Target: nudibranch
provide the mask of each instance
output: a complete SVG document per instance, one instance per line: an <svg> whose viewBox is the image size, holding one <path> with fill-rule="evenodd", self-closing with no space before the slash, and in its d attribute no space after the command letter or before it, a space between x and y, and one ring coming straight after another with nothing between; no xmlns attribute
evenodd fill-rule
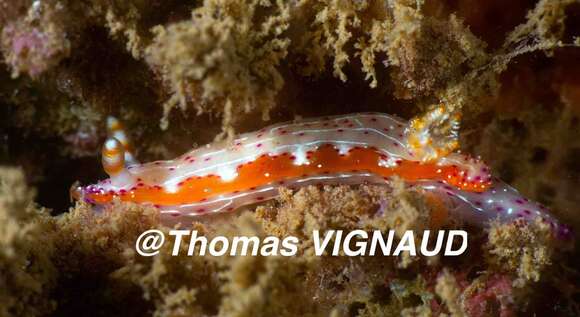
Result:
<svg viewBox="0 0 580 317"><path fill-rule="evenodd" d="M209 144L193 150L173 160L138 164L134 159L130 145L117 120L109 119L109 137L102 150L103 165L110 178L89 186L76 188L72 194L77 198L96 205L108 204L115 199L157 206L163 216L198 216L212 213L232 211L242 206L271 199L278 195L278 187L285 186L292 188L313 184L335 184L388 183L394 175L401 178L409 184L441 198L452 216L476 225L482 225L494 218L505 222L520 218L529 220L540 217L554 229L558 236L569 235L568 229L559 223L544 207L521 196L515 189L491 176L490 170L482 160L456 152L448 153L425 151L425 147L433 142L424 138L414 139L410 135L413 130L421 129L421 123L414 122L415 126L395 117L379 113L359 113L331 117L307 119L297 122L276 124L251 133L243 134L231 141Z"/></svg>

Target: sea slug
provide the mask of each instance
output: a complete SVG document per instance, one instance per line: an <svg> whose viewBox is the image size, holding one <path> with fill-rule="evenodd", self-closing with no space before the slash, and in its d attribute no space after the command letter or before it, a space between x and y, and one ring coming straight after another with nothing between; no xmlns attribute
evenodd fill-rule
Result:
<svg viewBox="0 0 580 317"><path fill-rule="evenodd" d="M110 178L93 185L73 188L73 196L93 204L100 205L110 203L113 198L156 206L164 216L195 216L219 212L232 211L242 206L271 199L278 196L278 186L297 187L313 184L335 184L388 183L392 176L398 176L410 184L431 193L443 201L452 216L482 227L491 218L506 222L519 218L531 220L539 216L552 227L558 236L569 235L569 229L561 224L541 205L524 198L512 187L491 176L490 169L479 159L455 152L433 157L433 151L428 151L429 158L425 159L423 144L433 144L426 136L420 136L421 142L409 143L411 128L409 123L389 115L378 113L358 113L348 115L309 119L297 122L276 124L251 133L242 134L232 141L210 144L193 150L173 160L138 164L134 160L129 143L119 122L113 118L108 120L109 138L104 145L102 155L103 166Z"/></svg>

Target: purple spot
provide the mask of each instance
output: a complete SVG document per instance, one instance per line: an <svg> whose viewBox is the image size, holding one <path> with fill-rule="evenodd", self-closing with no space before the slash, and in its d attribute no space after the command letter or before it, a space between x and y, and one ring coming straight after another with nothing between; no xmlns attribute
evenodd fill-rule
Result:
<svg viewBox="0 0 580 317"><path fill-rule="evenodd" d="M524 202L524 201L520 199L516 199L515 202L518 204L523 204Z"/></svg>
<svg viewBox="0 0 580 317"><path fill-rule="evenodd" d="M561 224L558 229L557 233L557 237L560 239L565 240L570 240L574 237L573 236L571 228L564 224Z"/></svg>

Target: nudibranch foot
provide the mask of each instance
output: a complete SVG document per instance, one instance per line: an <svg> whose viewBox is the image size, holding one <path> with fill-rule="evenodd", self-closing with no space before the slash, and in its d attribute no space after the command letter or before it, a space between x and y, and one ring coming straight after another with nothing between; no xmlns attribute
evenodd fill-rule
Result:
<svg viewBox="0 0 580 317"><path fill-rule="evenodd" d="M296 188L312 184L359 184L363 183L384 184L396 175L406 182L442 198L450 209L450 214L476 225L485 226L489 220L497 218L505 222L520 218L528 220L541 216L558 234L569 232L543 206L529 201L508 185L491 178L491 171L483 161L458 152L448 153L455 144L448 139L449 148L439 152L428 147L439 142L414 138L428 123L415 122L409 123L389 115L378 113L360 113L331 117L306 119L302 121L276 124L251 133L242 134L231 142L210 144L193 150L175 159L141 164L127 164L133 157L128 139L119 122L114 119L108 120L109 138L105 143L102 154L103 166L110 178L101 182L74 190L72 195L96 205L108 204L115 198L125 201L154 205L168 218L192 217L236 210L243 206L276 198L280 186ZM449 129L454 131L458 128L453 122Z"/></svg>

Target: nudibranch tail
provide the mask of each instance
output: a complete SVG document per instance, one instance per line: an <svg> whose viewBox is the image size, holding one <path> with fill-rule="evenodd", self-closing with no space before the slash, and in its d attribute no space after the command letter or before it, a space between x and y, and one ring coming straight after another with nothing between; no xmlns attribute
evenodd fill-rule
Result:
<svg viewBox="0 0 580 317"><path fill-rule="evenodd" d="M447 206L451 214L459 220L475 225L488 223L493 220L498 220L503 223L510 222L520 219L531 221L538 218L552 228L556 237L566 240L570 238L571 232L569 227L559 223L557 219L549 213L548 209L543 205L530 200L524 197L514 188L498 179L495 179L492 186L486 192L474 192L461 190L454 186L450 186L442 182L423 182L420 187L428 192L436 193Z"/></svg>
<svg viewBox="0 0 580 317"><path fill-rule="evenodd" d="M110 179L74 191L72 195L96 204L107 204L115 198L125 201L155 205L164 216L194 216L233 210L246 205L264 201L276 197L280 186L296 188L312 184L357 184L366 183L383 184L391 182L391 177L396 176L420 189L442 198L447 204L450 216L464 219L472 224L483 226L491 219L499 218L502 222L520 218L529 220L541 217L554 228L556 233L569 233L542 206L528 201L512 188L491 177L491 171L481 159L450 151L456 146L457 117L446 116L442 108L436 108L425 121L406 122L389 115L377 113L364 113L322 118L313 118L297 122L276 124L251 133L242 134L230 143L215 143L195 149L173 160L136 164L126 167L129 142L118 121L113 118L108 121L111 136L103 148L103 166ZM429 126L440 120L451 122L439 132L431 133ZM446 129L453 132L449 139L439 140L436 134ZM440 150L440 144L448 146Z"/></svg>

